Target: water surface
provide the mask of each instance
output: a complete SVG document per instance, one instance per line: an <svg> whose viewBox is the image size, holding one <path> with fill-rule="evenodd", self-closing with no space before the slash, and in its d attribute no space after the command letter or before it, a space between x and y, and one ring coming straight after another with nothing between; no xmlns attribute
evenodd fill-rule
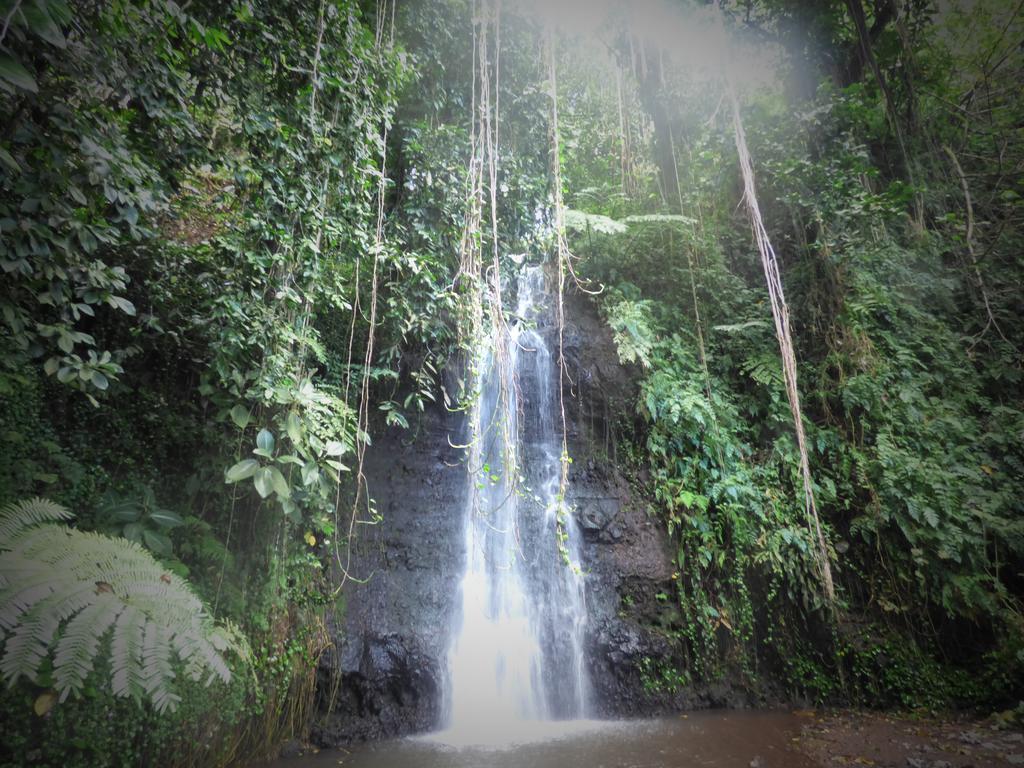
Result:
<svg viewBox="0 0 1024 768"><path fill-rule="evenodd" d="M372 744L351 750L326 750L315 755L272 763L273 768L413 768L750 768L752 763L761 768L814 768L815 764L791 748L801 725L797 717L786 712L718 712L712 711L654 720L609 722L588 720L537 723L534 730L520 723L511 733L497 728L481 733L478 740L465 733L448 734L444 732Z"/></svg>

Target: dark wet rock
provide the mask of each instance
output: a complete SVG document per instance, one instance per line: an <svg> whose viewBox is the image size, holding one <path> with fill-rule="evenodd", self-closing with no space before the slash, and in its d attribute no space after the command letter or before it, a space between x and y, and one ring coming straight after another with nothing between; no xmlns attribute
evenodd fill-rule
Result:
<svg viewBox="0 0 1024 768"><path fill-rule="evenodd" d="M315 733L315 740L322 745L385 738L429 729L437 722L441 676L438 659L423 652L424 645L413 636L407 639L390 635L383 637L364 638L346 645L346 651L355 645L359 659L343 660L339 687L335 701L335 714L323 719Z"/></svg>
<svg viewBox="0 0 1024 768"><path fill-rule="evenodd" d="M583 498L578 494L574 494L574 499L577 510L577 522L585 538L590 542L599 539L620 513L620 502L616 497Z"/></svg>
<svg viewBox="0 0 1024 768"><path fill-rule="evenodd" d="M301 755L303 750L303 745L298 739L292 739L284 744L280 749L279 753L280 757L288 759L297 757Z"/></svg>
<svg viewBox="0 0 1024 768"><path fill-rule="evenodd" d="M317 677L321 713L312 735L317 744L328 746L432 730L439 722L444 659L463 554L461 543L461 502L467 486L458 451L449 445L448 435L457 435L458 424L441 409L421 420L419 438L411 442L409 433L395 429L380 436L368 452L365 469L370 490L384 521L377 525L359 525L348 573L354 578L344 585L343 600L328 622L337 647L322 657Z"/></svg>
<svg viewBox="0 0 1024 768"><path fill-rule="evenodd" d="M593 687L593 706L598 716L642 716L695 708L701 705L688 690L681 688L674 689L658 685L658 668L668 668L680 663L672 642L627 619L604 617L591 633L588 654L590 679Z"/></svg>

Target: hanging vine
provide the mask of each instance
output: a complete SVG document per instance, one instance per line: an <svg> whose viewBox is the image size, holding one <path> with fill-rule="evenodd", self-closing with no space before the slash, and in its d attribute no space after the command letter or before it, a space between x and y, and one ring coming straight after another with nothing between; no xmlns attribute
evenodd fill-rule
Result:
<svg viewBox="0 0 1024 768"><path fill-rule="evenodd" d="M744 187L744 201L763 266L782 363L785 386L796 433L804 498L805 511L814 530L818 552L817 561L826 597L831 604L836 600L828 550L816 505L798 389L796 360L790 328L788 307L786 303L777 258L764 225L756 194L752 164L734 88L730 82L726 87L731 104L735 142L739 158Z"/></svg>
<svg viewBox="0 0 1024 768"><path fill-rule="evenodd" d="M336 549L336 562L343 575L335 590L339 592L349 579L353 579L351 572L352 544L357 524L373 524L378 521L364 470L366 449L369 443L369 417L371 406L370 383L374 356L377 325L379 278L385 247L384 237L388 164L387 151L389 127L386 121L380 133L380 168L375 173L377 180L375 200L376 208L373 242L371 248L372 261L366 343L360 380L355 440L356 464L354 496L350 512L346 538L345 564L341 563ZM375 48L379 55L394 49L394 1L389 5L387 0L382 0L377 10L377 19L375 31ZM350 386L352 341L357 316L359 257L357 257L356 274L356 299L353 306L349 348L350 355L345 384L346 398ZM360 519L361 504L365 504L367 519ZM386 41L384 35L385 28L388 32Z"/></svg>

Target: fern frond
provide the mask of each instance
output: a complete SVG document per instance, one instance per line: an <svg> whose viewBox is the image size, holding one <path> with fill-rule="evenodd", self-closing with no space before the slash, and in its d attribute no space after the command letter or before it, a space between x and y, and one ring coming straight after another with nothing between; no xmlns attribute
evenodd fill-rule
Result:
<svg viewBox="0 0 1024 768"><path fill-rule="evenodd" d="M623 220L628 224L680 224L688 226L693 226L698 223L695 219L681 215L667 214L649 214L645 215L630 215Z"/></svg>
<svg viewBox="0 0 1024 768"><path fill-rule="evenodd" d="M68 590L57 590L51 585L51 593L38 601L26 612L25 618L33 618L37 615L43 615L50 616L59 623L66 621L95 601L97 587L94 583L76 582L68 585Z"/></svg>
<svg viewBox="0 0 1024 768"><path fill-rule="evenodd" d="M170 634L167 629L149 621L146 625L142 649L142 681L144 689L158 711L162 712L175 707L180 699L169 687L169 683L175 676L171 663L171 653Z"/></svg>
<svg viewBox="0 0 1024 768"><path fill-rule="evenodd" d="M3 642L0 674L11 683L23 676L36 680L45 660L53 654L54 685L62 700L82 688L101 653L109 653L114 695L150 700L159 712L175 708L181 699L172 688L176 664L182 664L190 678L230 682L231 671L221 652L235 651L246 661L249 648L234 628L218 627L184 579L166 571L144 548L126 540L70 529L60 523L71 515L57 505L37 500L4 508L0 521L11 534L0 547L0 638Z"/></svg>
<svg viewBox="0 0 1024 768"><path fill-rule="evenodd" d="M220 655L215 649L212 643L205 640L200 643L194 644L194 653L189 671L194 680L199 680L204 670L209 670L211 680L217 678L224 682L230 680L230 671Z"/></svg>
<svg viewBox="0 0 1024 768"><path fill-rule="evenodd" d="M0 591L0 630L11 630L21 622L24 615L34 606L53 593L52 580L52 574L44 573L24 573L25 578L13 581ZM0 557L0 569L4 568L4 559Z"/></svg>
<svg viewBox="0 0 1024 768"><path fill-rule="evenodd" d="M66 508L50 500L40 497L11 503L0 509L0 550L6 549L5 543L12 540L25 529L39 524L51 522L65 522L70 520L74 517Z"/></svg>
<svg viewBox="0 0 1024 768"><path fill-rule="evenodd" d="M61 692L61 700L66 699L69 693L80 690L85 680L92 671L101 641L124 607L118 600L108 593L101 593L96 599L81 610L68 622L56 647L54 662L55 688Z"/></svg>
<svg viewBox="0 0 1024 768"><path fill-rule="evenodd" d="M114 695L123 697L129 696L137 701L141 701L145 692L142 663L143 629L145 625L145 617L133 606L126 606L115 622L111 644L112 674L112 688Z"/></svg>
<svg viewBox="0 0 1024 768"><path fill-rule="evenodd" d="M626 225L618 221L605 216L571 209L565 209L563 220L566 229L578 232L586 232L591 229L594 233L606 234L620 234L627 231Z"/></svg>
<svg viewBox="0 0 1024 768"><path fill-rule="evenodd" d="M22 624L11 634L5 637L4 654L0 662L0 674L12 684L22 676L34 679L42 663L49 651L49 643L41 640L47 633L42 626L44 619L38 617L35 621Z"/></svg>

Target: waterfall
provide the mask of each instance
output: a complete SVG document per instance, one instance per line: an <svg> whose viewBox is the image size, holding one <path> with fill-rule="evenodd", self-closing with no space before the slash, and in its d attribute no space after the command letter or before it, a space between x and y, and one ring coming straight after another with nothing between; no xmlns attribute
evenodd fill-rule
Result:
<svg viewBox="0 0 1024 768"><path fill-rule="evenodd" d="M572 516L559 497L562 446L557 361L548 342L554 330L541 267L525 267L517 281L517 311L500 338L490 338L477 354L478 392L470 414L469 489L464 515L465 567L458 584L462 610L453 623L443 704L448 734L464 741L493 743L544 721L583 718L587 713L588 682L582 653L586 618L584 576L580 563L579 533Z"/></svg>

